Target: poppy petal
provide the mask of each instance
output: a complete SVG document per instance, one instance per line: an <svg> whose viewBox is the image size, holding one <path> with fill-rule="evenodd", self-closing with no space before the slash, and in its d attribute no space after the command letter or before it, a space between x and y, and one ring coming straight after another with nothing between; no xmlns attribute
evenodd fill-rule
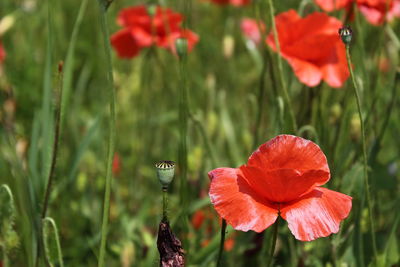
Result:
<svg viewBox="0 0 400 267"><path fill-rule="evenodd" d="M145 25L150 25L151 21L151 17L148 14L146 6L142 5L137 5L139 6L135 6L122 9L119 13L117 19L117 23L122 26L128 27L132 26Z"/></svg>
<svg viewBox="0 0 400 267"><path fill-rule="evenodd" d="M153 43L153 37L150 30L147 29L142 27L130 27L131 35L132 35L136 42L139 47L148 47L152 45Z"/></svg>
<svg viewBox="0 0 400 267"><path fill-rule="evenodd" d="M302 172L309 170L321 170L329 173L329 168L326 157L318 145L309 140L299 137L291 135L280 135L261 145L250 157L247 165L253 166L270 171L278 169L291 169L302 170ZM326 183L328 179L323 182Z"/></svg>
<svg viewBox="0 0 400 267"><path fill-rule="evenodd" d="M333 233L338 233L340 222L348 216L352 206L351 197L344 194L326 189L326 188L319 187L314 190L297 201L281 206L280 213L282 217L287 221L290 230L296 239L303 241L311 241L321 237L325 237Z"/></svg>
<svg viewBox="0 0 400 267"><path fill-rule="evenodd" d="M375 8L370 7L366 5L359 5L359 9L361 13L365 16L366 20L371 24L377 26L383 23L384 19L384 12L382 12L379 10Z"/></svg>
<svg viewBox="0 0 400 267"><path fill-rule="evenodd" d="M241 170L244 176L243 177L248 183L254 191L263 196L271 202L279 202L279 203L292 201L313 190L316 186L324 184L329 179L330 173L322 170L309 170L303 173L299 170L291 169L279 169L271 171L263 171L255 167L247 166L241 166Z"/></svg>
<svg viewBox="0 0 400 267"><path fill-rule="evenodd" d="M350 4L352 0L315 0L316 4L321 7L324 11L330 12L334 10L340 9L346 7Z"/></svg>
<svg viewBox="0 0 400 267"><path fill-rule="evenodd" d="M132 36L129 29L123 29L111 35L111 43L114 48L117 52L117 55L121 58L131 58L135 56L139 53L140 49L135 41Z"/></svg>
<svg viewBox="0 0 400 267"><path fill-rule="evenodd" d="M234 228L238 230L245 231L252 230L257 232L261 232L276 221L278 214L278 210L275 206L259 196L250 187L242 177L240 169L230 168L219 168L211 171L208 174L211 180L209 195L216 211L223 218Z"/></svg>
<svg viewBox="0 0 400 267"><path fill-rule="evenodd" d="M348 68L345 52L345 48L343 43L337 43L334 51L332 52L330 57L326 64L321 67L323 78L327 83L330 87L337 88L342 87L344 83L348 78L350 74Z"/></svg>

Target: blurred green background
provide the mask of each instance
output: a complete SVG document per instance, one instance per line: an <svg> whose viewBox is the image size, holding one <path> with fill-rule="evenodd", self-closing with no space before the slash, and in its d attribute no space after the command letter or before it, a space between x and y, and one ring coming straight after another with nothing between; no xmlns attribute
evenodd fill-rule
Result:
<svg viewBox="0 0 400 267"><path fill-rule="evenodd" d="M0 67L0 185L7 184L13 196L13 202L4 186L0 192L0 261L6 258L10 266L34 266L40 229L40 214L53 150L55 114L60 85L67 94L63 100L65 111L62 115L58 155L48 213L57 226L65 266L96 266L100 241L107 152L109 96L106 85L106 66L100 26L98 2L94 0L71 1L1 0L0 5L0 20L5 30L0 37L8 57ZM209 182L207 172L217 167L236 167L244 164L254 149L271 138L289 130L287 109L269 74L277 73L276 56L265 45L249 46L240 29L240 20L245 17L255 18L255 4L246 7L218 6L209 2L192 0L186 18L189 28L199 35L200 41L189 56L185 71L188 76L189 117L188 134L188 214L182 214L179 191L180 168L170 189L170 211L171 226L184 244L190 266L209 266L215 263L219 239L219 220L207 196ZM114 170L111 199L110 224L106 249L106 266L158 266L158 256L156 244L157 231L162 212L162 195L153 164L160 160L177 160L180 140L178 115L179 63L177 57L167 51L153 47L142 51L139 56L131 60L119 60L113 50L113 61L117 108L116 130L116 152L119 158L119 170ZM328 188L353 196L353 208L338 234L311 242L301 242L294 239L284 221L280 228L276 253L276 265L281 266L367 266L372 256L367 207L360 208L364 189L360 129L356 105L349 80L342 89L331 89L324 83L313 89L300 84L288 64L284 61L284 74L299 127L298 135L317 142L327 156L332 174ZM399 19L379 27L371 26L360 16L350 24L355 28L355 41L351 47L357 82L361 86L370 170L370 182L380 266L399 266L399 174L400 122L395 77L399 64ZM267 254L261 236L253 233L236 232L228 227L228 234L233 246L224 253L224 266L262 266ZM311 1L293 1L276 1L276 14L294 8L304 15L320 9ZM108 11L110 33L120 29L115 20L120 8L143 3L138 1L114 0ZM261 123L257 124L260 79L265 79ZM183 1L158 1L162 5L184 13ZM266 1L258 4L269 32ZM50 254L56 252L53 233L49 229ZM64 75L62 83L57 70L59 61L64 61ZM263 72L263 54L266 50L272 56ZM196 220L199 210L204 216L204 221L199 227ZM330 14L341 19L344 12L338 11ZM54 267L61 263L52 255ZM384 61L388 66L383 70L379 67ZM268 240L270 232L267 228L264 239ZM79 11L82 15L81 21L77 20Z"/></svg>

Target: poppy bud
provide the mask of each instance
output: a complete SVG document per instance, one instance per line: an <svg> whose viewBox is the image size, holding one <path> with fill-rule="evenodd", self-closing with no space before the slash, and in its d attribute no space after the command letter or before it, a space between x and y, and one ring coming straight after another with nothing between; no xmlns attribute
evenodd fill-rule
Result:
<svg viewBox="0 0 400 267"><path fill-rule="evenodd" d="M352 30L349 26L345 26L345 27L340 28L338 32L342 40L345 45L349 45L351 43L352 37Z"/></svg>
<svg viewBox="0 0 400 267"><path fill-rule="evenodd" d="M174 176L175 164L173 161L161 161L157 163L156 162L155 166L157 169L157 176L164 189L166 189L171 182Z"/></svg>
<svg viewBox="0 0 400 267"><path fill-rule="evenodd" d="M156 14L157 6L155 5L149 5L147 8L147 13L152 17Z"/></svg>
<svg viewBox="0 0 400 267"><path fill-rule="evenodd" d="M177 38L175 42L176 50L177 54L179 58L180 59L184 58L187 54L188 48L188 42L186 38Z"/></svg>

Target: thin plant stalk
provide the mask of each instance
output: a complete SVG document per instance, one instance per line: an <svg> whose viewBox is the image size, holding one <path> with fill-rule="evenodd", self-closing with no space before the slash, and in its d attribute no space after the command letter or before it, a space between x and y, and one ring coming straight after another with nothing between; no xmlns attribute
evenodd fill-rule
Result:
<svg viewBox="0 0 400 267"><path fill-rule="evenodd" d="M168 222L168 195L167 188L164 188L162 189L163 193L163 216L162 221L167 222Z"/></svg>
<svg viewBox="0 0 400 267"><path fill-rule="evenodd" d="M368 162L365 135L364 121L363 121L361 105L359 91L357 83L356 84L354 73L352 67L352 62L350 54L350 46L346 43L346 56L351 78L353 84L354 94L356 99L359 118L361 126L362 145L363 157L363 161L364 169L363 167L364 177L364 181L365 191L367 200L368 214L369 212L370 230L373 250L374 260L377 260L378 253L377 252L374 223L372 211L372 203L369 184L368 173Z"/></svg>
<svg viewBox="0 0 400 267"><path fill-rule="evenodd" d="M225 219L222 219L221 229L220 236L221 236L220 241L219 249L218 254L216 266L219 267L223 265L221 265L222 261L222 257L224 248L224 243L225 239L226 231L227 224Z"/></svg>
<svg viewBox="0 0 400 267"><path fill-rule="evenodd" d="M198 126L200 133L202 136L204 140L205 145L211 160L212 166L217 166L216 160L209 139L206 134L206 131L201 121L196 118L190 113L189 112L189 116L192 121ZM217 260L216 265L217 267L221 266L222 257L223 253L225 240L227 223L225 219L222 219L221 227L220 242L219 248L217 256Z"/></svg>
<svg viewBox="0 0 400 267"><path fill-rule="evenodd" d="M61 126L60 121L61 114L60 109L61 111L62 91L62 82L63 78L62 63L59 64L58 92L59 96L58 95L57 105L55 127L55 131L53 143L53 148L51 161L51 165L47 180L47 184L46 186L44 200L41 213L41 220L39 232L39 237L37 241L39 250L38 251L38 255L36 259L36 266L40 265L39 264L41 252L45 254L44 250L40 251L43 247L43 220L46 216L49 204L50 194L51 196L51 191L54 180L54 173L57 160L59 141L60 130ZM47 260L46 256L45 258L46 262Z"/></svg>
<svg viewBox="0 0 400 267"><path fill-rule="evenodd" d="M109 218L112 175L112 165L115 147L115 140L116 132L115 128L116 112L116 103L114 85L112 64L111 55L111 50L109 40L109 32L106 14L108 6L110 5L110 1L104 0L99 0L100 14L100 20L102 35L104 44L104 52L106 57L107 79L107 85L109 89L109 107L110 111L109 124L108 152L106 170L106 179L104 197L103 214L101 232L101 240L98 264L99 267L105 267L105 251L107 238Z"/></svg>
<svg viewBox="0 0 400 267"><path fill-rule="evenodd" d="M179 59L179 75L180 79L179 90L179 131L180 135L179 152L180 185L180 202L182 206L183 220L184 224L183 225L185 231L187 231L189 227L188 226L187 209L188 211L188 193L187 170L188 166L187 145L188 119L189 114L188 109L187 76L187 53L184 53Z"/></svg>
<svg viewBox="0 0 400 267"><path fill-rule="evenodd" d="M292 126L292 130L295 134L297 131L297 123L289 96L286 84L284 80L283 73L283 68L281 55L280 46L277 29L276 26L274 14L275 13L274 8L274 6L272 0L268 0L269 10L269 14L271 22L274 39L275 45L277 52L278 69L279 77L280 82L283 93L284 98L289 111L289 113L291 120Z"/></svg>
<svg viewBox="0 0 400 267"><path fill-rule="evenodd" d="M253 144L252 148L254 148L258 145L259 139L259 128L260 128L263 115L264 106L265 84L265 75L267 68L267 48L262 47L262 66L260 75L259 80L258 89L258 93L257 100L258 98L256 121L254 131ZM261 40L265 40L265 34L261 23L260 8L261 3L260 2L256 4L255 9L258 29L261 36Z"/></svg>
<svg viewBox="0 0 400 267"><path fill-rule="evenodd" d="M280 216L278 216L276 221L273 226L273 234L270 248L269 257L267 260L267 262L266 266L268 267L272 266L273 262L273 259L276 246L277 238L278 234L278 230L279 226Z"/></svg>

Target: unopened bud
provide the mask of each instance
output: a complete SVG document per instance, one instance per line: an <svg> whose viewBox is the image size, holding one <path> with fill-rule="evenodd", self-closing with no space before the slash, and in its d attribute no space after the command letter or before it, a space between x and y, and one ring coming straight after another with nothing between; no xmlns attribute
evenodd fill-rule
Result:
<svg viewBox="0 0 400 267"><path fill-rule="evenodd" d="M157 8L157 6L155 5L149 5L147 8L147 10L148 14L152 17L156 14Z"/></svg>
<svg viewBox="0 0 400 267"><path fill-rule="evenodd" d="M155 166L157 169L157 176L164 189L166 189L171 182L174 176L175 167L175 163L172 161L161 161L157 163L156 162Z"/></svg>
<svg viewBox="0 0 400 267"><path fill-rule="evenodd" d="M352 34L353 34L352 30L349 26L345 26L345 27L340 28L338 32L342 40L345 45L349 45L351 42L352 38Z"/></svg>
<svg viewBox="0 0 400 267"><path fill-rule="evenodd" d="M177 54L180 60L181 59L185 57L186 57L188 50L188 42L186 38L177 38L175 42L176 50Z"/></svg>

